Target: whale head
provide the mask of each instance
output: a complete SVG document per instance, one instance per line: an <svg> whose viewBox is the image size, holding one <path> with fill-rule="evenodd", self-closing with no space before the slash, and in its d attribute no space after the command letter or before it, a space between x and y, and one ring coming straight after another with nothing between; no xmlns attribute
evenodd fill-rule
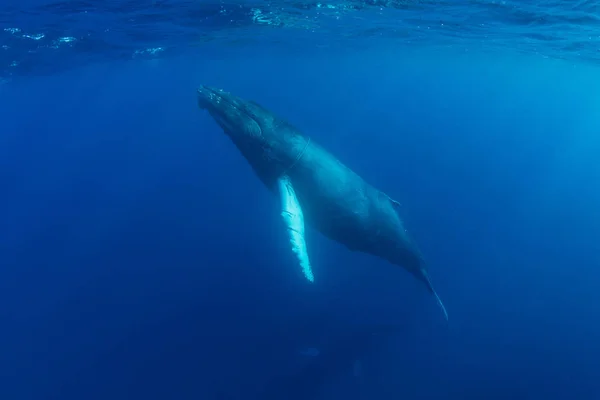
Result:
<svg viewBox="0 0 600 400"><path fill-rule="evenodd" d="M255 102L245 100L221 89L201 85L197 90L197 99L199 108L207 111L241 152L261 180L267 187L274 189L278 178L283 170L293 163L299 151L291 148L285 142L287 133L295 134L295 130L284 121L278 118L272 113Z"/></svg>
<svg viewBox="0 0 600 400"><path fill-rule="evenodd" d="M262 139L272 125L274 118L272 114L257 104L243 99L223 90L206 86L201 86L197 88L198 103L199 107L208 111L209 113L226 134L231 137L234 141L246 139Z"/></svg>

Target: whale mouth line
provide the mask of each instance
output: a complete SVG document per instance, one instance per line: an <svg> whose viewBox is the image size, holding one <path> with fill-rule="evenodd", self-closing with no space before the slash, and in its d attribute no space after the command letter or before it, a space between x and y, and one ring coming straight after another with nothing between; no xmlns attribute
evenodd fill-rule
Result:
<svg viewBox="0 0 600 400"><path fill-rule="evenodd" d="M308 139L304 147L299 153L296 158L289 167L288 166L284 172L284 174L286 174L292 170L301 159L304 155L309 145L310 145L311 139L309 136Z"/></svg>

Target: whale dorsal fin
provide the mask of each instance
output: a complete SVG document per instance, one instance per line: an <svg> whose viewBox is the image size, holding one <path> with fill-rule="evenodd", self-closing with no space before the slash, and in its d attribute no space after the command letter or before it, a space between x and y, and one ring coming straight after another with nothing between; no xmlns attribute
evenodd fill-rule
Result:
<svg viewBox="0 0 600 400"><path fill-rule="evenodd" d="M391 203L393 207L397 210L398 210L401 208L401 204L396 200L389 196L388 194L384 193L383 193Z"/></svg>
<svg viewBox="0 0 600 400"><path fill-rule="evenodd" d="M310 282L314 282L314 276L311 267L307 251L304 234L305 230L303 212L295 193L293 186L288 176L285 175L278 179L278 186L281 204L281 214L286 225L293 252L296 254L304 275Z"/></svg>

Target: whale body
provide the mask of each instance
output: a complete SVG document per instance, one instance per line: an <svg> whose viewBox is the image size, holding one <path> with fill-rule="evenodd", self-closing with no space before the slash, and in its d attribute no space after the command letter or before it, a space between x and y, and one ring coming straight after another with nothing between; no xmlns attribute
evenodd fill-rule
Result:
<svg viewBox="0 0 600 400"><path fill-rule="evenodd" d="M281 215L286 226L292 248L307 280L315 281L305 241L305 221L325 236L344 245L351 250L367 253L386 260L405 269L424 284L435 297L447 320L446 309L433 287L421 253L407 232L398 213L399 203L371 185L312 139L303 134L290 123L255 102L243 99L221 89L204 86L197 88L198 106L208 112L233 142L265 186L279 196L281 207Z"/></svg>

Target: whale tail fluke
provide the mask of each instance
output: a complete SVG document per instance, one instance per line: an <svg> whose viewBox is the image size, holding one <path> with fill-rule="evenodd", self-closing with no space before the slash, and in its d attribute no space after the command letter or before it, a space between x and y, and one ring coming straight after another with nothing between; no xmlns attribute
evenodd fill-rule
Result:
<svg viewBox="0 0 600 400"><path fill-rule="evenodd" d="M441 309L444 314L445 320L448 321L448 314L446 309L442 301L439 296L435 290L433 290L433 293L437 301L437 302Z"/></svg>
<svg viewBox="0 0 600 400"><path fill-rule="evenodd" d="M431 282L428 274L426 270L422 268L421 269L421 276L422 280L426 283L428 289L434 296L445 317L446 321L448 321L448 314L446 308L443 303L441 299L434 288Z"/></svg>

